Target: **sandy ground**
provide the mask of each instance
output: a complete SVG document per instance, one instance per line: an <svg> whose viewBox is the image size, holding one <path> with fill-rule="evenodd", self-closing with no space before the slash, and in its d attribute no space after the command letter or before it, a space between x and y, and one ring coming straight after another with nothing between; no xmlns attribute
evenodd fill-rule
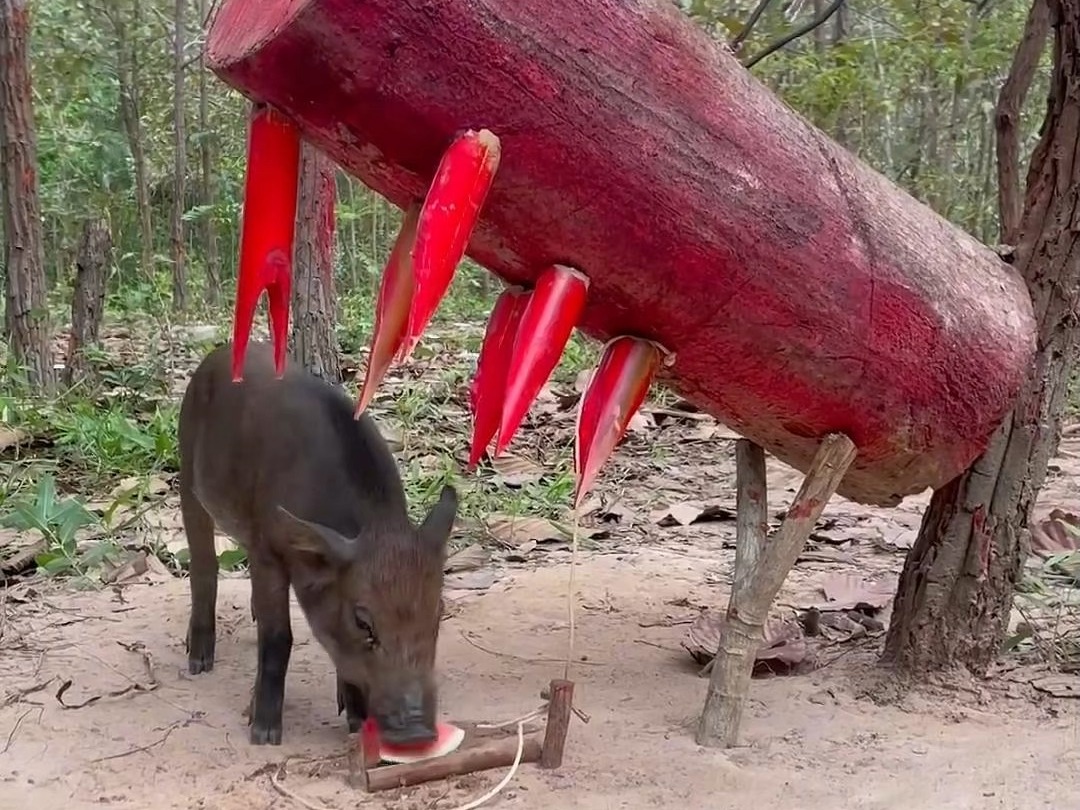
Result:
<svg viewBox="0 0 1080 810"><path fill-rule="evenodd" d="M680 644L698 607L724 605L732 561L730 520L709 533L672 531L667 542L582 554L577 576L580 597L576 702L591 722L573 721L563 768L550 773L525 765L490 806L525 808L724 808L772 806L809 810L927 808L1036 810L1074 805L1080 786L1080 702L1050 698L1005 677L947 692L890 699L874 666L880 638L823 650L821 666L809 674L755 679L744 727L744 746L724 752L698 748L692 735L707 683ZM497 771L371 796L347 787L340 755L348 743L343 718L336 717L332 669L294 605L295 647L286 692L284 746L249 747L243 715L256 662L246 579L225 578L219 599L218 665L211 675L188 677L183 643L188 607L186 581L165 577L101 591L76 593L47 587L9 592L3 613L4 642L0 672L0 807L58 810L103 806L144 810L379 807L451 810L482 794L504 775ZM541 687L562 674L566 645L567 553L554 550L538 563L496 565L494 585L461 598L443 625L440 646L442 713L453 722L500 722L536 709ZM818 587L838 570L894 582L903 552L859 542L849 545L847 562L805 560L795 568L782 594L780 609L822 599ZM825 515L872 520L876 512L837 500ZM888 518L908 533L917 525L918 498ZM289 755L318 762L291 761L282 783L294 796L282 795L271 781ZM776 470L772 482L781 489L792 483ZM62 703L54 695L69 680Z"/></svg>
<svg viewBox="0 0 1080 810"><path fill-rule="evenodd" d="M682 644L701 609L725 606L733 561L732 438L705 416L667 411L648 422L643 439L624 444L605 472L604 509L619 518L591 537L580 560L575 704L591 718L571 725L564 767L554 772L523 765L489 806L516 808L782 807L797 810L936 808L1034 810L1074 806L1080 787L1080 700L1056 698L1031 685L1047 675L1008 656L991 679L898 694L876 666L881 636L852 641L833 636L808 673L755 679L738 749L702 750L692 740L707 685ZM90 592L42 580L0 591L0 809L66 810L93 807L220 810L386 808L401 810L456 810L484 793L505 775L494 771L371 796L347 786L343 755L351 742L336 709L332 668L294 604L295 645L287 685L282 747L251 747L244 715L255 668L255 629L250 617L248 580L227 574L220 585L217 666L211 674L189 677L183 643L188 615L187 582L153 568L136 580ZM446 595L451 606L439 640L442 716L462 724L507 722L540 706L540 690L563 672L567 640L568 554L560 543L533 543L529 553L500 551L484 570L467 572ZM779 616L821 601L829 585L841 580L890 594L926 503L927 495L881 511L835 498L777 601ZM1039 519L1056 507L1079 514L1080 436L1064 440L1036 510ZM573 413L547 403L533 447L545 466L544 442L565 446L573 428ZM787 504L801 476L770 458L770 502L773 512ZM146 529L168 548L183 544L173 496ZM467 421L463 404L442 416L449 435ZM1080 676L1073 675L1063 689L1080 698ZM178 369L175 380L181 390L188 371ZM878 617L888 622L887 598Z"/></svg>

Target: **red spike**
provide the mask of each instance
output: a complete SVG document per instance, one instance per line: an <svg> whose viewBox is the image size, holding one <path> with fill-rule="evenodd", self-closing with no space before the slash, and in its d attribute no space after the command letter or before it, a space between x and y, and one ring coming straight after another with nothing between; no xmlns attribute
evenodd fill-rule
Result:
<svg viewBox="0 0 1080 810"><path fill-rule="evenodd" d="M495 454L499 456L508 445L535 398L554 370L584 308L589 284L588 278L580 271L561 265L553 265L542 272L522 314L512 350Z"/></svg>
<svg viewBox="0 0 1080 810"><path fill-rule="evenodd" d="M403 359L411 354L444 295L463 256L499 164L501 153L500 140L487 129L477 131L469 130L454 140L443 156L427 194L419 219L413 259L416 289Z"/></svg>
<svg viewBox="0 0 1080 810"><path fill-rule="evenodd" d="M643 402L655 375L667 353L658 343L623 335L606 343L602 358L578 404L578 415L575 433L574 462L576 478L575 509L592 486L600 470L624 435L631 419Z"/></svg>
<svg viewBox="0 0 1080 810"><path fill-rule="evenodd" d="M242 215L241 247L234 316L232 375L234 382L241 382L245 356L256 307L264 289L268 293L276 371L279 378L284 372L296 211L300 150L299 132L290 121L264 104L253 104L250 110L247 167Z"/></svg>
<svg viewBox="0 0 1080 810"><path fill-rule="evenodd" d="M370 402L392 362L405 343L411 305L414 297L414 279L412 253L415 242L419 207L417 203L404 212L401 226L383 273L377 302L375 322L366 371L354 417L359 418Z"/></svg>
<svg viewBox="0 0 1080 810"><path fill-rule="evenodd" d="M473 469L497 432L500 421L510 359L519 322L530 298L530 293L519 286L506 288L498 298L492 310L485 333L470 391L470 404L473 415L473 433L467 470Z"/></svg>

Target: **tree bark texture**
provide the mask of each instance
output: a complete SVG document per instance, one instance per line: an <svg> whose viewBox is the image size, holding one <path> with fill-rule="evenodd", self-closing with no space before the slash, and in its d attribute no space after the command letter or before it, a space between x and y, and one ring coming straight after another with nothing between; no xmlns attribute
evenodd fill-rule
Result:
<svg viewBox="0 0 1080 810"><path fill-rule="evenodd" d="M1050 26L1050 8L1047 0L1033 0L1019 46L1015 53L1010 71L1001 89L995 111L996 146L998 170L998 205L1001 231L1000 238L1003 243L1012 246L1017 237L1023 213L1023 195L1021 185L1019 160L1020 142L1018 131L1021 110L1035 75L1036 69L1044 49Z"/></svg>
<svg viewBox="0 0 1080 810"><path fill-rule="evenodd" d="M187 0L175 0L174 14L173 87L174 117L174 182L171 221L172 309L180 313L187 309L187 262L183 216L185 212L187 159L186 154L185 89L184 57L185 39L185 9Z"/></svg>
<svg viewBox="0 0 1080 810"><path fill-rule="evenodd" d="M108 3L106 11L116 35L117 55L117 70L120 104L120 112L132 160L141 246L139 271L150 276L154 270L154 235L147 163L145 151L139 90L140 74L137 47L130 39L125 19L129 11ZM138 1L131 6L131 28L137 31L141 23L141 7Z"/></svg>
<svg viewBox="0 0 1080 810"><path fill-rule="evenodd" d="M111 245L111 235L104 221L86 221L77 251L75 279L72 302L72 322L68 345L66 366L64 372L64 385L69 386L90 376L91 370L84 353L85 348L98 345L104 312L107 270Z"/></svg>
<svg viewBox="0 0 1080 810"><path fill-rule="evenodd" d="M1077 357L1077 308L1080 303L1080 230L1076 224L1080 203L1080 0L1048 0L1054 55L1047 115L1030 165L1022 217L1018 225L1015 262L1028 284L1038 321L1038 351L1015 408L970 470L935 492L901 577L884 657L909 675L959 665L983 674L997 654L1006 631L1015 586L1028 546L1027 525L1058 437L1068 381ZM1031 15L1027 28L1038 25L1037 15Z"/></svg>
<svg viewBox="0 0 1080 810"><path fill-rule="evenodd" d="M663 379L694 402L785 462L806 471L824 434L848 434L860 449L839 493L862 502L887 504L954 478L979 454L1011 406L1035 350L1031 302L1020 279L995 254L865 165L796 114L667 0L443 0L437 3L395 0L223 0L208 36L209 63L227 83L293 117L312 144L401 208L424 195L444 149L461 129L487 127L502 140L501 164L468 249L469 256L509 281L529 285L551 261L579 266L590 278L589 302L579 327L598 340L631 333L654 339L676 355Z"/></svg>
<svg viewBox="0 0 1080 810"><path fill-rule="evenodd" d="M201 166L201 190L202 204L206 209L201 220L206 271L207 304L212 307L219 305L222 293L220 256L217 227L213 212L217 199L217 187L214 166L214 141L210 133L208 72L205 60L205 49L201 49L199 72L199 146ZM206 20L208 12L208 0L199 0L199 20Z"/></svg>
<svg viewBox="0 0 1080 810"><path fill-rule="evenodd" d="M298 195L294 255L292 346L293 355L312 373L335 384L341 381L340 361L336 331L336 304L333 274L333 249L335 218L335 163L305 141L302 145Z"/></svg>
<svg viewBox="0 0 1080 810"><path fill-rule="evenodd" d="M30 20L27 0L0 0L0 170L4 215L4 266L6 273L6 322L8 326L10 347L16 362L25 369L31 386L43 391L51 389L54 378L51 345L50 319L47 306L44 243L37 171L37 147L32 101L32 83L28 48Z"/></svg>

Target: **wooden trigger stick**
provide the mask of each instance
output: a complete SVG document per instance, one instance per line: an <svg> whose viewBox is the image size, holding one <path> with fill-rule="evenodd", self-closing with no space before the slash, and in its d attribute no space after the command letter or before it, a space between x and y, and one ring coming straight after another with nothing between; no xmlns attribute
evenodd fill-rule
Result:
<svg viewBox="0 0 1080 810"><path fill-rule="evenodd" d="M370 749L372 740L361 734L357 745L353 746L349 758L349 785L370 792L378 792L491 769L511 767L518 757L518 736L479 746L466 748L448 755L406 764L371 767L373 758ZM572 709L573 682L559 679L551 682L546 726L542 744L536 736L525 737L519 763L538 762L542 768L554 769L561 766Z"/></svg>

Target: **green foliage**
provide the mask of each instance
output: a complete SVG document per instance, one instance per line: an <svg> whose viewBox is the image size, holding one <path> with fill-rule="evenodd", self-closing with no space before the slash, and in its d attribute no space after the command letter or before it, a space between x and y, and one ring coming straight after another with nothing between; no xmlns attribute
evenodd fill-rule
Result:
<svg viewBox="0 0 1080 810"><path fill-rule="evenodd" d="M76 531L98 523L98 518L86 509L78 499L71 497L60 499L57 494L55 479L51 474L41 475L32 495L19 497L5 503L5 514L0 520L4 527L24 531L38 532L46 542L47 550L35 558L39 568L49 575L78 571L85 567L99 564L107 550L100 544L82 552L77 545Z"/></svg>

